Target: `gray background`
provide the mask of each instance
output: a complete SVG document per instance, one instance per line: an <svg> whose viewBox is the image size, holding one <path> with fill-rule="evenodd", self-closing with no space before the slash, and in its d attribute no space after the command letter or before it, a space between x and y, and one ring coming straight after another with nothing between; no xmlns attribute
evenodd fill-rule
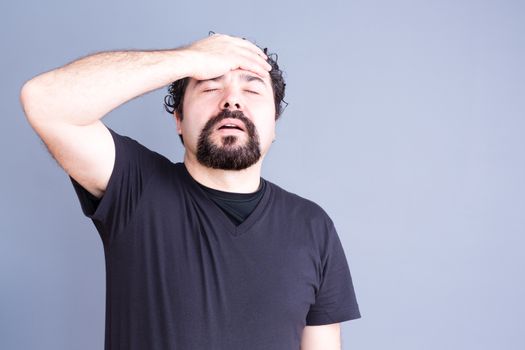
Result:
<svg viewBox="0 0 525 350"><path fill-rule="evenodd" d="M206 36L209 30L249 38L279 54L279 63L286 72L288 106L277 126L277 138L265 162L263 176L285 188L320 204L334 220L350 265L363 318L342 324L343 349L525 349L525 282L524 265L525 202L524 121L525 4L519 1L395 1L267 2L224 1L212 3L161 1L135 3L127 1L38 1L2 2L0 29L3 46L0 57L2 106L0 230L0 349L102 349L104 333L105 270L102 244L91 221L83 216L72 185L26 121L18 100L21 84L32 77L88 54L104 50L174 48ZM177 162L183 157L174 122L161 106L166 90L162 88L119 107L103 119L107 125Z"/></svg>

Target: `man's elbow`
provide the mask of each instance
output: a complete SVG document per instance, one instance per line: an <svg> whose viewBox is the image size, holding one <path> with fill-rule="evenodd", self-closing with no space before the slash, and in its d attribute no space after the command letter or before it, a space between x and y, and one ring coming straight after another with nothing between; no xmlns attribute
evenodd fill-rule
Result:
<svg viewBox="0 0 525 350"><path fill-rule="evenodd" d="M38 97L39 92L37 86L36 88L33 79L24 83L20 90L19 99L21 105L23 109L24 113L26 117L30 123L35 118L38 113L35 111L37 103L34 102Z"/></svg>

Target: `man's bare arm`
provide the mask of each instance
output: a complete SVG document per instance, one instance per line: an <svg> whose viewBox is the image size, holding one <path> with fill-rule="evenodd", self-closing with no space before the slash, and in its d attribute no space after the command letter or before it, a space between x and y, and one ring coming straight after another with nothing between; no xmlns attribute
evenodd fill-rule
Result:
<svg viewBox="0 0 525 350"><path fill-rule="evenodd" d="M336 323L332 324L315 326L305 326L302 335L300 350L341 350L341 328L340 323Z"/></svg>
<svg viewBox="0 0 525 350"><path fill-rule="evenodd" d="M241 68L252 71L260 75L268 74L269 66L261 50L247 41L225 35L213 35L178 49L150 51L124 51L102 52L79 59L64 66L39 75L25 83L21 90L20 99L27 119L62 168L90 192L99 198L103 195L113 168L115 153L114 144L108 129L99 120L116 107L136 97L185 77L193 77L197 79L207 79L222 75L230 70Z"/></svg>
<svg viewBox="0 0 525 350"><path fill-rule="evenodd" d="M98 53L78 60L56 69L37 76L24 84L21 93L21 99L27 118L31 123L40 122L63 122L74 125L82 126L89 125L98 120L116 107L133 98L150 91L168 84L187 75L184 62L184 53L175 50L171 51L119 51Z"/></svg>

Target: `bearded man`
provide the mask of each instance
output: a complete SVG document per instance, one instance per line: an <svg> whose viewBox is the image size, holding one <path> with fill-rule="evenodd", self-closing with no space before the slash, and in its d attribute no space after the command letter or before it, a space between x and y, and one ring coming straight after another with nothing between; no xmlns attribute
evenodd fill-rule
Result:
<svg viewBox="0 0 525 350"><path fill-rule="evenodd" d="M106 349L195 349L240 350L341 349L340 322L361 318L346 257L333 222L320 206L261 177L262 162L275 138L275 125L283 110L285 85L281 70L268 51L242 38L219 34L214 34L183 47L168 50L103 52L88 56L29 80L22 88L21 101L29 123L70 178L85 215L92 220L103 242L106 262ZM121 135L102 123L101 118L121 104L145 93L169 85L164 107L175 119L177 132L185 149L183 162L174 163L129 137Z"/></svg>

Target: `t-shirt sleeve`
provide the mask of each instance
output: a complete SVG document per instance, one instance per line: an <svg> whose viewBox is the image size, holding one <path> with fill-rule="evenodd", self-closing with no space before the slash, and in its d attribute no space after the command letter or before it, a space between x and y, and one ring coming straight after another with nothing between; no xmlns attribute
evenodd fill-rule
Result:
<svg viewBox="0 0 525 350"><path fill-rule="evenodd" d="M360 318L361 316L354 289L352 279L344 250L338 235L333 225L330 221L327 238L325 245L326 247L322 259L322 276L318 291L317 291L315 303L311 306L306 319L306 325L322 325L334 323Z"/></svg>
<svg viewBox="0 0 525 350"><path fill-rule="evenodd" d="M73 177L69 176L79 200L83 214L92 220L103 241L107 243L116 232L123 229L131 219L145 189L156 168L158 168L161 156L157 153L150 150L132 138L120 135L108 127L113 139L115 147L115 162L106 190L99 200L78 183Z"/></svg>

